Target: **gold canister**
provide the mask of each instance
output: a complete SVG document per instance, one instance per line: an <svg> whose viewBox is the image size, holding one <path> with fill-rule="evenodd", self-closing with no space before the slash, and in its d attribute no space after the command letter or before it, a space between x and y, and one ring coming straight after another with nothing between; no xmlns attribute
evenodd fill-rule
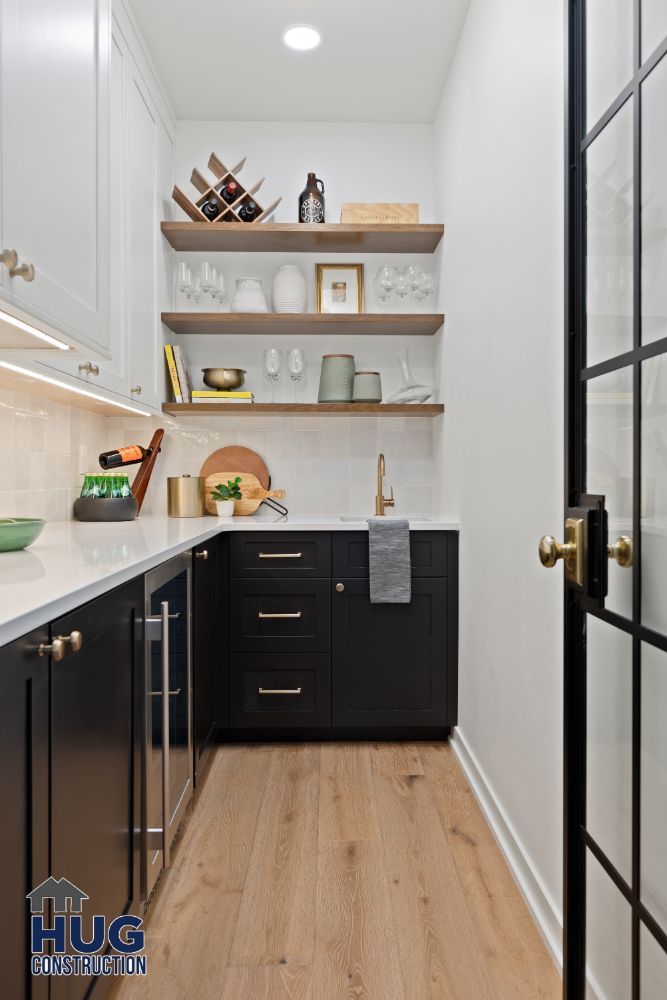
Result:
<svg viewBox="0 0 667 1000"><path fill-rule="evenodd" d="M205 515L205 480L201 477L194 477L187 475L173 477L168 477L168 516L173 517L199 517Z"/></svg>

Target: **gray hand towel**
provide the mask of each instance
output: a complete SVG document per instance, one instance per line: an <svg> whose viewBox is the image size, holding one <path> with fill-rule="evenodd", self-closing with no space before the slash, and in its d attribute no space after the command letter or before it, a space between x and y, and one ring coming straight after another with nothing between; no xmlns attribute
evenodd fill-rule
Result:
<svg viewBox="0 0 667 1000"><path fill-rule="evenodd" d="M371 603L388 603L407 604L411 602L411 569L409 523L408 519L377 517L368 520L369 534L370 596Z"/></svg>

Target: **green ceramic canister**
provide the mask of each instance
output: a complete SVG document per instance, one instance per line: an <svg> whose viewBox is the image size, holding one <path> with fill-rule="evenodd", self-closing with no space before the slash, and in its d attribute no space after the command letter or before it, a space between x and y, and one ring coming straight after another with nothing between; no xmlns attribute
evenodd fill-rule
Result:
<svg viewBox="0 0 667 1000"><path fill-rule="evenodd" d="M355 370L355 363L354 356L349 354L331 354L323 356L322 361L318 398L319 403L347 403L352 401Z"/></svg>

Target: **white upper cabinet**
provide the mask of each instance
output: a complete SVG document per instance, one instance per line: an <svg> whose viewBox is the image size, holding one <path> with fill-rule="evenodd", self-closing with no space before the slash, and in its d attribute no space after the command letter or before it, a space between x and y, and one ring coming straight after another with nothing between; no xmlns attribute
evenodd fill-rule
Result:
<svg viewBox="0 0 667 1000"><path fill-rule="evenodd" d="M3 247L17 250L19 261L34 265L34 281L10 276L6 267L2 266L0 294L6 301L63 333L68 342L110 357L110 295L109 164L110 0L1 0L0 7L0 238Z"/></svg>

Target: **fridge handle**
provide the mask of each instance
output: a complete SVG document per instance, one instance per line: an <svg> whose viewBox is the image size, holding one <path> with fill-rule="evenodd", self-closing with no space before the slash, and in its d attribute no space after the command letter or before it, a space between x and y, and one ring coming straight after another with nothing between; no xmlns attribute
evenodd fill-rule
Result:
<svg viewBox="0 0 667 1000"><path fill-rule="evenodd" d="M169 622L170 618L168 601L163 601L161 607L162 701L162 784L163 868L170 868L169 806L169 797L170 775L169 763L170 749L170 734L169 725L170 721L169 690Z"/></svg>

